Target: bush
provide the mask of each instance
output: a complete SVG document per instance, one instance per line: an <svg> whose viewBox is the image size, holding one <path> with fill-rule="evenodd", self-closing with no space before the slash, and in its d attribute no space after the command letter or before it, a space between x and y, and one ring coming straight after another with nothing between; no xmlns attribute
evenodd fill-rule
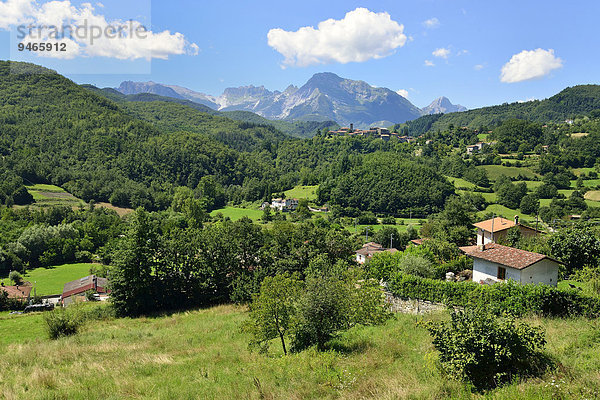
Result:
<svg viewBox="0 0 600 400"><path fill-rule="evenodd" d="M441 368L452 376L469 382L479 391L490 389L518 378L541 375L551 364L549 360L542 352L546 343L544 331L540 328L517 322L511 318L497 318L482 309L468 309L464 311L452 311L450 322L430 322L425 325L433 338L433 344L440 353Z"/></svg>
<svg viewBox="0 0 600 400"><path fill-rule="evenodd" d="M16 285L22 285L23 283L23 278L21 274L17 271L14 270L9 273L9 279Z"/></svg>
<svg viewBox="0 0 600 400"><path fill-rule="evenodd" d="M387 216L383 218L382 217L381 223L384 225L396 225L396 219L392 216Z"/></svg>
<svg viewBox="0 0 600 400"><path fill-rule="evenodd" d="M50 339L57 339L64 336L68 336L76 334L83 322L81 316L76 309L72 309L58 308L51 312L44 313L44 319L46 330Z"/></svg>

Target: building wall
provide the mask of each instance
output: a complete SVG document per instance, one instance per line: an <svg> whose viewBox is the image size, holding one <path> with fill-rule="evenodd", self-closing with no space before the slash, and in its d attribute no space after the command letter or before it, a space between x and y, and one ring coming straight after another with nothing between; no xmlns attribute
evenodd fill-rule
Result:
<svg viewBox="0 0 600 400"><path fill-rule="evenodd" d="M548 285L556 286L558 278L558 274L559 264L554 261L548 259L544 259L522 270L521 271L521 283L525 284L532 283L536 284L541 283Z"/></svg>
<svg viewBox="0 0 600 400"><path fill-rule="evenodd" d="M505 266L485 260L474 258L473 271L473 282L480 283L478 282L483 281L489 278L495 281L498 281L498 267L504 267L506 270L506 274L505 276L506 280L512 279L518 282L521 282L521 277L520 270L513 268Z"/></svg>

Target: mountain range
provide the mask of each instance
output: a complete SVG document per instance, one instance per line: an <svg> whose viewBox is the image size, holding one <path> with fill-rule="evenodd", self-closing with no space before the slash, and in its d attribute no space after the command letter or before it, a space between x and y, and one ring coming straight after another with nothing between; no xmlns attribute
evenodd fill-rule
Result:
<svg viewBox="0 0 600 400"><path fill-rule="evenodd" d="M127 95L147 93L195 102L220 111L249 111L271 120L304 121L335 121L342 125L354 124L357 128L373 126L387 126L412 120L427 114L454 112L467 110L462 106L453 104L445 97L440 97L423 109L416 107L407 99L387 88L375 87L363 81L344 79L332 73L316 73L301 87L290 85L283 91L271 91L262 86L246 86L225 89L221 96L213 96L188 89L180 86L163 84L152 82L140 82L124 81L116 90Z"/></svg>

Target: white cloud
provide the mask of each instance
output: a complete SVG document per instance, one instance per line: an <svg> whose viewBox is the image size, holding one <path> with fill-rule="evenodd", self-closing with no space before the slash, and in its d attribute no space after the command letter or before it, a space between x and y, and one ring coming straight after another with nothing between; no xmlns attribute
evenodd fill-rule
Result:
<svg viewBox="0 0 600 400"><path fill-rule="evenodd" d="M441 58L447 59L448 58L450 54L450 50L446 48L438 48L432 52L432 55L436 57Z"/></svg>
<svg viewBox="0 0 600 400"><path fill-rule="evenodd" d="M546 50L540 48L529 51L525 50L517 54L513 55L509 62L502 67L500 81L507 83L512 83L541 78L549 74L550 72L563 66L563 60L555 56L553 49Z"/></svg>
<svg viewBox="0 0 600 400"><path fill-rule="evenodd" d="M402 89L400 89L396 91L397 94L407 99L408 99L408 90Z"/></svg>
<svg viewBox="0 0 600 400"><path fill-rule="evenodd" d="M423 22L423 24L425 27L430 29L438 27L440 24L438 18L434 17Z"/></svg>
<svg viewBox="0 0 600 400"><path fill-rule="evenodd" d="M478 71L483 69L484 67L484 65L482 64L478 64L473 67L473 68Z"/></svg>
<svg viewBox="0 0 600 400"><path fill-rule="evenodd" d="M6 1L0 2L0 29L8 29L11 25L29 22L29 17L33 12L32 0L8 0Z"/></svg>
<svg viewBox="0 0 600 400"><path fill-rule="evenodd" d="M118 20L107 20L105 16L97 13L93 5L85 2L79 6L73 5L70 0L54 1L47 2L40 5L32 0L0 0L0 29L14 29L25 24L32 24L36 30L25 35L21 42L30 41L53 43L67 43L66 52L37 52L37 56L59 58L90 57L94 56L133 60L142 58L148 60L153 58L166 59L171 55L184 54L196 55L200 48L194 43L189 43L181 33L168 31L154 32L145 28L141 22L133 20L124 21ZM79 27L81 34L69 34L70 30L66 30L68 36L59 40L52 36L56 33L56 27L64 26ZM111 27L125 27L119 35L115 29L111 31ZM37 27L46 26L38 35ZM104 8L101 3L97 3L97 7ZM83 26L88 27L84 35ZM140 30L136 35L136 29Z"/></svg>
<svg viewBox="0 0 600 400"><path fill-rule="evenodd" d="M316 28L309 26L303 27L295 31L286 31L279 28L270 30L267 36L269 45L285 57L283 66L304 66L337 62L341 63L358 62L382 58L392 54L394 50L406 43L407 37L403 32L404 26L392 20L388 12L376 13L372 12L365 8L358 8L347 13L343 19L339 20L330 19L320 22Z"/></svg>
<svg viewBox="0 0 600 400"><path fill-rule="evenodd" d="M432 67L436 65L433 62L429 60L425 60L424 65L428 67Z"/></svg>

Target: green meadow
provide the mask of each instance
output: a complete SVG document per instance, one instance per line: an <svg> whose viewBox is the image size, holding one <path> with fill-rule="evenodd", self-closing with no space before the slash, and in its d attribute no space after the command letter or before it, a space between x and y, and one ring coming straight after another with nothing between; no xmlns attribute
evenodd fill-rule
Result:
<svg viewBox="0 0 600 400"><path fill-rule="evenodd" d="M84 277L89 275L90 268L95 264L83 263L76 264L68 264L46 268L37 268L29 271L24 275L24 279L32 283L36 289L36 294L42 296L56 294L61 294L65 283ZM0 280L6 285L13 285L7 278Z"/></svg>

